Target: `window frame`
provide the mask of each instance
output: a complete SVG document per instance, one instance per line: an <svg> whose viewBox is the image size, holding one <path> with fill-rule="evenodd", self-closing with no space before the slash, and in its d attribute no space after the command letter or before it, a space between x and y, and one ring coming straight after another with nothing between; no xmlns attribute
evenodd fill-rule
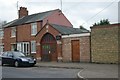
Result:
<svg viewBox="0 0 120 80"><path fill-rule="evenodd" d="M29 51L30 46L29 48L30 44L29 42L18 42L17 45L17 50L25 54L25 55L29 55L30 49Z"/></svg>
<svg viewBox="0 0 120 80"><path fill-rule="evenodd" d="M36 41L31 41L31 53L36 53L36 45ZM35 48L33 48L34 46Z"/></svg>
<svg viewBox="0 0 120 80"><path fill-rule="evenodd" d="M17 44L16 43L12 43L11 46L11 51L15 51L15 48L16 50Z"/></svg>
<svg viewBox="0 0 120 80"><path fill-rule="evenodd" d="M11 30L11 38L16 37L16 27L12 27Z"/></svg>
<svg viewBox="0 0 120 80"><path fill-rule="evenodd" d="M33 22L35 23L31 23L31 36L35 36L37 33L37 22Z"/></svg>

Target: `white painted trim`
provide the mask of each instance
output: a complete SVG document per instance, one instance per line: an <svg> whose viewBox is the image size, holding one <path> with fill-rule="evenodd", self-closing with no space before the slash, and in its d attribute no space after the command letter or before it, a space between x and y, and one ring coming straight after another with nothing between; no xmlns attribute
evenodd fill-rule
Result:
<svg viewBox="0 0 120 80"><path fill-rule="evenodd" d="M32 52L30 53L35 54L37 52Z"/></svg>
<svg viewBox="0 0 120 80"><path fill-rule="evenodd" d="M65 38L76 37L89 36L90 36L90 33L84 33L80 34L74 34L66 35L62 35L62 38Z"/></svg>

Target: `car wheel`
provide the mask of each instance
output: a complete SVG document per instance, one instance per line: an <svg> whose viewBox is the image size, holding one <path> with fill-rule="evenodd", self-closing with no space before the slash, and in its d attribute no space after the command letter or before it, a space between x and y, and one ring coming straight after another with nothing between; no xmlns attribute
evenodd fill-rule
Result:
<svg viewBox="0 0 120 80"><path fill-rule="evenodd" d="M18 61L14 61L16 62L14 63L15 67L19 67L19 62Z"/></svg>

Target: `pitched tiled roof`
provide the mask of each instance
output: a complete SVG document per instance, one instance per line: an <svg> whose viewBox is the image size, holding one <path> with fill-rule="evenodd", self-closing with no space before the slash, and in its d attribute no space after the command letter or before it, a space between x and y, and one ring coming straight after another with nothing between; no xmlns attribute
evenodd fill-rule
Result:
<svg viewBox="0 0 120 80"><path fill-rule="evenodd" d="M88 30L84 28L85 29L75 28L69 27L61 25L54 24L50 24L51 26L57 30L63 35L76 34L86 33L90 31Z"/></svg>
<svg viewBox="0 0 120 80"><path fill-rule="evenodd" d="M23 24L28 23L35 22L36 21L40 21L47 17L47 16L51 15L53 11L60 10L58 9L55 10L47 11L46 12L38 13L26 16L12 21L4 25L4 27L10 27Z"/></svg>

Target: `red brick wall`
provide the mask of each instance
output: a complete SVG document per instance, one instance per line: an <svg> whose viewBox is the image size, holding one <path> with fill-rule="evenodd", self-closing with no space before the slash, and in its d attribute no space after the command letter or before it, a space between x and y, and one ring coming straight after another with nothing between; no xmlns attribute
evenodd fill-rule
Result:
<svg viewBox="0 0 120 80"><path fill-rule="evenodd" d="M52 34L54 37L55 39L57 34L58 36L59 32L58 31L53 28L54 27L49 26L48 29L45 27L43 27L41 31L36 37L37 44L40 44L41 42L42 37L47 33L48 33ZM39 45L37 45L37 58L40 58L41 56L41 46ZM59 52L57 49L57 53L60 53L59 56L61 53L60 52L62 51ZM49 32L47 32L47 31L48 31Z"/></svg>
<svg viewBox="0 0 120 80"><path fill-rule="evenodd" d="M54 13L43 20L43 25L45 25L48 19L49 24L50 23L54 23L55 24L62 25L66 26L73 27L73 26L70 22L64 15L64 14L58 11L55 11Z"/></svg>
<svg viewBox="0 0 120 80"><path fill-rule="evenodd" d="M17 26L16 31L17 29L17 42L27 42L25 41L30 42L32 40L36 40L36 37L35 36L31 36L31 24L23 24L25 25L21 25ZM16 43L16 37L12 38L11 37L11 27L7 27L9 28L5 28L4 31L4 41L3 39L4 45L4 50L6 51L10 51L11 49L11 43ZM37 22L38 27L37 30L38 31L40 31L42 23L41 22Z"/></svg>
<svg viewBox="0 0 120 80"><path fill-rule="evenodd" d="M30 41L31 35L31 25L29 24L24 24L26 25L21 25L17 27L17 41L19 42L26 41Z"/></svg>
<svg viewBox="0 0 120 80"><path fill-rule="evenodd" d="M11 28L5 28L4 31L4 42L3 40L4 44L4 51L8 51L11 50L10 46L11 48L10 42L11 44Z"/></svg>
<svg viewBox="0 0 120 80"><path fill-rule="evenodd" d="M20 7L19 14L19 18L24 17L22 16L27 16L28 15L28 11L27 8L23 7Z"/></svg>

